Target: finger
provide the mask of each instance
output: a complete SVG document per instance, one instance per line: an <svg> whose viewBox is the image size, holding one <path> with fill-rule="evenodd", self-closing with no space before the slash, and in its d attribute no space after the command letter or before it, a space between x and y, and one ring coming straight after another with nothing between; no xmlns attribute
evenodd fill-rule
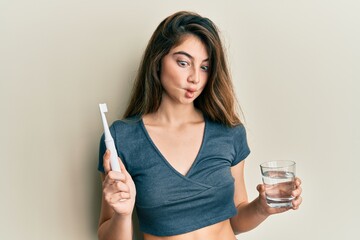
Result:
<svg viewBox="0 0 360 240"><path fill-rule="evenodd" d="M109 171L108 174L108 176L107 176L109 180L113 180L113 182L119 181L124 182L126 181L126 177L124 173L116 171Z"/></svg>
<svg viewBox="0 0 360 240"><path fill-rule="evenodd" d="M121 199L125 199L126 200L131 198L131 194L128 192L123 192L119 193Z"/></svg>
<svg viewBox="0 0 360 240"><path fill-rule="evenodd" d="M109 194L105 196L105 197L106 203L107 201L110 205L113 204L114 204L121 201L121 196L118 192L117 194Z"/></svg>
<svg viewBox="0 0 360 240"><path fill-rule="evenodd" d="M257 185L257 190L259 193L259 195L265 196L265 188L264 184L261 184Z"/></svg>
<svg viewBox="0 0 360 240"><path fill-rule="evenodd" d="M296 198L296 197L301 195L302 191L302 188L300 186L298 187L294 190L292 192L292 196Z"/></svg>
<svg viewBox="0 0 360 240"><path fill-rule="evenodd" d="M295 184L298 188L302 183L302 182L300 178L296 177L295 180Z"/></svg>
<svg viewBox="0 0 360 240"><path fill-rule="evenodd" d="M128 185L123 182L119 181L117 181L111 180L109 177L109 180L103 183L103 192L104 196L111 196L115 194L118 194L122 192L126 194L130 194L130 189Z"/></svg>
<svg viewBox="0 0 360 240"><path fill-rule="evenodd" d="M113 184L114 192L117 191L115 192L120 192L129 193L130 191L130 189L127 184L124 183L120 181L117 182Z"/></svg>
<svg viewBox="0 0 360 240"><path fill-rule="evenodd" d="M108 188L109 188L114 184L117 182L125 182L125 175L119 172L113 171L109 171L105 178L103 182L103 189ZM113 190L112 188L111 190Z"/></svg>
<svg viewBox="0 0 360 240"><path fill-rule="evenodd" d="M296 198L292 201L292 203L293 207L291 207L295 210L297 210L298 209L302 202L302 197L300 196Z"/></svg>
<svg viewBox="0 0 360 240"><path fill-rule="evenodd" d="M125 200L127 200L131 198L131 195L129 193L119 192L120 193L113 194L106 199L109 202L107 203L113 204L124 201Z"/></svg>
<svg viewBox="0 0 360 240"><path fill-rule="evenodd" d="M106 174L111 170L110 163L110 150L106 150L103 156L103 165L105 173Z"/></svg>

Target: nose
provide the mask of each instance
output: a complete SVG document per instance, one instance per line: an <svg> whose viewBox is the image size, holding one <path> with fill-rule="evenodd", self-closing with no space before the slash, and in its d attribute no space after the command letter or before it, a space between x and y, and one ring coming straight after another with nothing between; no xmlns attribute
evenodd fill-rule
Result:
<svg viewBox="0 0 360 240"><path fill-rule="evenodd" d="M200 81L200 71L196 69L193 69L193 70L190 74L188 78L188 82L195 84L199 83Z"/></svg>

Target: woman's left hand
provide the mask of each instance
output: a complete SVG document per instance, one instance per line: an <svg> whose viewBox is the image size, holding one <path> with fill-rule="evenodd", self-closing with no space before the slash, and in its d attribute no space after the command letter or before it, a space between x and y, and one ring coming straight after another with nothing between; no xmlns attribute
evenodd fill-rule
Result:
<svg viewBox="0 0 360 240"><path fill-rule="evenodd" d="M281 213L287 211L291 209L296 210L298 209L302 202L302 198L301 196L302 190L301 185L301 181L299 178L295 178L295 188L292 192L292 196L295 198L292 201L292 207L288 207L278 208L271 207L266 203L266 199L265 188L264 184L260 184L256 187L259 193L258 202L259 204L258 209L261 214L265 215L269 215Z"/></svg>

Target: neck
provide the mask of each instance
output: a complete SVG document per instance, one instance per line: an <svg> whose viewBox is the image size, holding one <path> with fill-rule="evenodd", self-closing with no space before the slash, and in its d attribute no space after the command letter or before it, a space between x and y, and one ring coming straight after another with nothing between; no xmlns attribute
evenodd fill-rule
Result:
<svg viewBox="0 0 360 240"><path fill-rule="evenodd" d="M201 112L195 108L194 104L193 103L185 104L175 104L164 99L163 100L159 108L156 112L152 114L153 121L154 120L155 120L159 123L170 125L179 125L191 122L196 122L203 121L203 116Z"/></svg>

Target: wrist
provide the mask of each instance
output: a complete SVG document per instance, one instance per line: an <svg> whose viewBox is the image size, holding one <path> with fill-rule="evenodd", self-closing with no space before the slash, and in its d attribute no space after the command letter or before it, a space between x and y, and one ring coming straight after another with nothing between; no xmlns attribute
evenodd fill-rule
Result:
<svg viewBox="0 0 360 240"><path fill-rule="evenodd" d="M121 214L114 212L113 215L112 219L115 221L121 221L123 222L126 221L124 222L128 221L132 221L132 213L126 214Z"/></svg>

